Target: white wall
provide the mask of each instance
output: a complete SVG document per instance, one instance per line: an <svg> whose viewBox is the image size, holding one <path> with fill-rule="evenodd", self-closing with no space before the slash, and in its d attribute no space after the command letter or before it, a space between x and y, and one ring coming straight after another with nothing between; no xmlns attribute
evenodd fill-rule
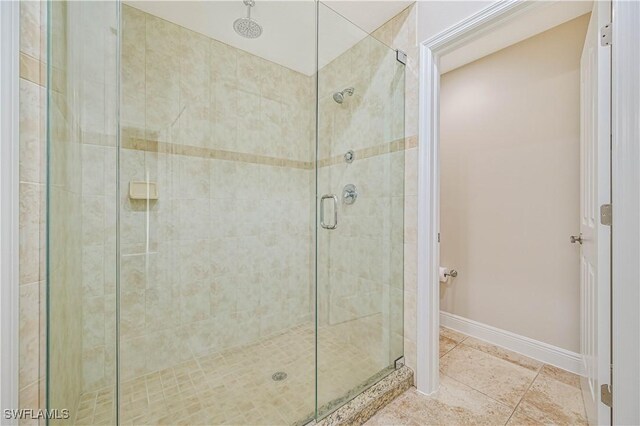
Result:
<svg viewBox="0 0 640 426"><path fill-rule="evenodd" d="M441 264L457 269L460 276L449 285L441 287L441 309L474 320L573 351L579 349L579 307L578 246L569 243L568 238L579 231L578 213L579 199L579 62L589 15L585 15L443 75L441 82Z"/></svg>

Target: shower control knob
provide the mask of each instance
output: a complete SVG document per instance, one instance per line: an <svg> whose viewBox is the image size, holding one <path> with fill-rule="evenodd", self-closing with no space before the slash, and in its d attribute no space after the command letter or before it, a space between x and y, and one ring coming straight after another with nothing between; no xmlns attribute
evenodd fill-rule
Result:
<svg viewBox="0 0 640 426"><path fill-rule="evenodd" d="M353 150L348 150L344 155L344 159L346 163L351 163L353 162L355 158L355 154Z"/></svg>
<svg viewBox="0 0 640 426"><path fill-rule="evenodd" d="M345 204L349 205L354 204L358 196L358 193L354 184L346 184L343 190L343 200Z"/></svg>

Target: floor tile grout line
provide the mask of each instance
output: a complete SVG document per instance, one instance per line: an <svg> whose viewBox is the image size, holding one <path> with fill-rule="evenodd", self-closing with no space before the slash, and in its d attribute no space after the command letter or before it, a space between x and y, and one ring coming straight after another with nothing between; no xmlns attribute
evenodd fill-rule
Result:
<svg viewBox="0 0 640 426"><path fill-rule="evenodd" d="M518 401L507 421L508 422L511 417L522 401L525 395L529 390L540 374L545 364L543 362L538 368L535 375ZM500 401L478 389L453 377L441 372L439 373L478 392L490 399L508 408L512 408L505 404L504 402ZM470 346L466 346L469 348L490 356L497 359L508 362L512 364L511 362L487 352ZM459 344L454 347L445 354L446 355L450 353L466 340L470 336L466 336L465 338L461 340ZM521 368L531 371L531 370L527 368L520 365L513 364Z"/></svg>
<svg viewBox="0 0 640 426"><path fill-rule="evenodd" d="M498 400L482 391L475 388L455 378L444 373L440 373L450 379L471 389L479 393L488 398L492 401L501 405L509 409L511 409L511 407L503 402L499 400Z"/></svg>
<svg viewBox="0 0 640 426"><path fill-rule="evenodd" d="M472 386L450 376L444 373L440 372L440 374L444 375L449 378L463 385L468 387L473 390L478 392L483 395L495 402L500 404L510 409L511 407L503 402L498 400L482 391ZM507 420L508 422L524 397L541 371L544 363L536 370L536 374L527 388L523 393L522 396L514 408L511 414ZM493 357L500 360L510 362L494 355L473 347L467 346L469 348ZM440 359L446 355L450 354L454 350L466 340L470 336L467 336L463 339L455 346L440 358ZM527 367L518 366L524 369ZM517 366L519 365L513 364Z"/></svg>
<svg viewBox="0 0 640 426"><path fill-rule="evenodd" d="M520 404L522 400L540 374L542 368L545 364L543 363L537 370L535 375L532 380L529 384L516 405L513 410L507 421L508 422L511 418ZM444 373L441 373L448 377L484 395L492 400L497 402L508 408L512 408L503 402L498 400L482 391L472 386L454 378ZM467 346L469 348L500 360L507 362L510 362L494 355L473 347ZM528 370L526 367L518 366L517 364L513 364L519 367ZM455 348L450 351L451 353Z"/></svg>
<svg viewBox="0 0 640 426"><path fill-rule="evenodd" d="M458 341L456 341L452 339L445 336L443 336L454 342L455 344L452 348L443 354L439 356L439 360L450 353L464 342L469 336L463 334L464 333L459 333L461 334L464 336L462 340Z"/></svg>
<svg viewBox="0 0 640 426"><path fill-rule="evenodd" d="M458 345L472 336L470 336L466 334L450 328L442 326L439 328L444 329L452 331L456 334L463 336L463 338L462 339L458 341L452 338L447 336L443 336L442 332L438 333L440 334L438 335L449 339L456 343L456 347Z"/></svg>
<svg viewBox="0 0 640 426"><path fill-rule="evenodd" d="M439 359L443 359L442 358L450 353L458 347L457 343L456 345L453 346L453 347L443 354L439 356Z"/></svg>
<svg viewBox="0 0 640 426"><path fill-rule="evenodd" d="M469 336L467 338L463 339L460 343L450 350L445 354L443 356L448 354L455 349L460 345L462 345L468 348L482 353L502 361L508 362L509 363L516 367L536 372L536 376L534 378L541 372L544 366L549 364L545 363L515 352L509 350L505 348L501 348L509 352L512 352L518 355L536 362L540 363L540 366L535 369L532 369L512 361L496 355L492 353L476 347L464 344L463 343ZM499 348L501 347L495 346Z"/></svg>
<svg viewBox="0 0 640 426"><path fill-rule="evenodd" d="M469 348L479 351L492 356L499 359L506 361L516 366L524 368L531 371L535 371L537 373L541 371L542 367L547 364L543 362L525 355L497 345L491 343L480 339L475 339L481 341L486 344L502 350L508 353L512 353L519 356L530 360L540 364L540 366L535 369L532 369L517 363L510 360L496 355L481 348L472 346L467 344L463 345ZM472 336L467 336L469 339ZM468 339L463 339L466 341Z"/></svg>
<svg viewBox="0 0 640 426"><path fill-rule="evenodd" d="M542 370L543 364L538 370L535 376L525 391L516 405L513 411L505 423L505 426L506 426L515 413L521 403L526 395L529 391L539 376Z"/></svg>
<svg viewBox="0 0 640 426"><path fill-rule="evenodd" d="M475 347L466 345L462 345L473 351L478 352L496 359L507 363L519 368L530 371L535 371L536 373L535 378L540 371L544 363L539 367L535 370L532 370L528 368L518 364L511 361L495 355L491 353ZM453 348L450 352L456 348Z"/></svg>
<svg viewBox="0 0 640 426"><path fill-rule="evenodd" d="M582 407L583 409L584 419L587 420L587 424L588 422L588 416L586 410L586 405L584 396L584 392L582 386L582 377L580 378L579 387L582 403Z"/></svg>

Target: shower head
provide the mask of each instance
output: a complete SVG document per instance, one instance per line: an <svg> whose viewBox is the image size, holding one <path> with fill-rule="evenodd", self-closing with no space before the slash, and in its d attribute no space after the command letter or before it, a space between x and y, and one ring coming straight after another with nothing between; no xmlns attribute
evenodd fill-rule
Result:
<svg viewBox="0 0 640 426"><path fill-rule="evenodd" d="M247 7L247 17L239 18L234 21L233 26L236 33L243 37L253 39L259 37L262 33L262 29L261 25L251 18L251 8L255 6L255 0L243 0L243 2Z"/></svg>
<svg viewBox="0 0 640 426"><path fill-rule="evenodd" d="M336 103L341 104L343 103L345 96L345 95L352 96L354 92L354 87L350 87L338 92L333 93L333 98Z"/></svg>

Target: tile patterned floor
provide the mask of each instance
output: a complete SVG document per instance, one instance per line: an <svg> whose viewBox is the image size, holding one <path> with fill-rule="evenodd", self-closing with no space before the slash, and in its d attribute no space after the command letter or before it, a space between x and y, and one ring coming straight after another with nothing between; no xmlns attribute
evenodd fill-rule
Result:
<svg viewBox="0 0 640 426"><path fill-rule="evenodd" d="M210 425L225 424L248 425L285 425L303 421L313 414L315 401L315 338L312 323L295 328L261 342L220 353L197 358L183 364L125 382L121 385L120 406L120 425ZM380 362L373 359L362 348L345 341L344 325L320 329L318 338L322 349L318 364L319 377L318 392L321 403L328 403L334 398L344 395L381 370ZM82 395L74 424L81 425L114 425L114 390L109 388ZM272 380L272 373L285 370L288 379L279 382Z"/></svg>
<svg viewBox="0 0 640 426"><path fill-rule="evenodd" d="M420 394L413 388L407 391L379 412L366 423L370 426L413 425L559 425L586 425L587 421L581 393L579 377L570 373L442 327L440 338L440 391L436 397L428 397Z"/></svg>

